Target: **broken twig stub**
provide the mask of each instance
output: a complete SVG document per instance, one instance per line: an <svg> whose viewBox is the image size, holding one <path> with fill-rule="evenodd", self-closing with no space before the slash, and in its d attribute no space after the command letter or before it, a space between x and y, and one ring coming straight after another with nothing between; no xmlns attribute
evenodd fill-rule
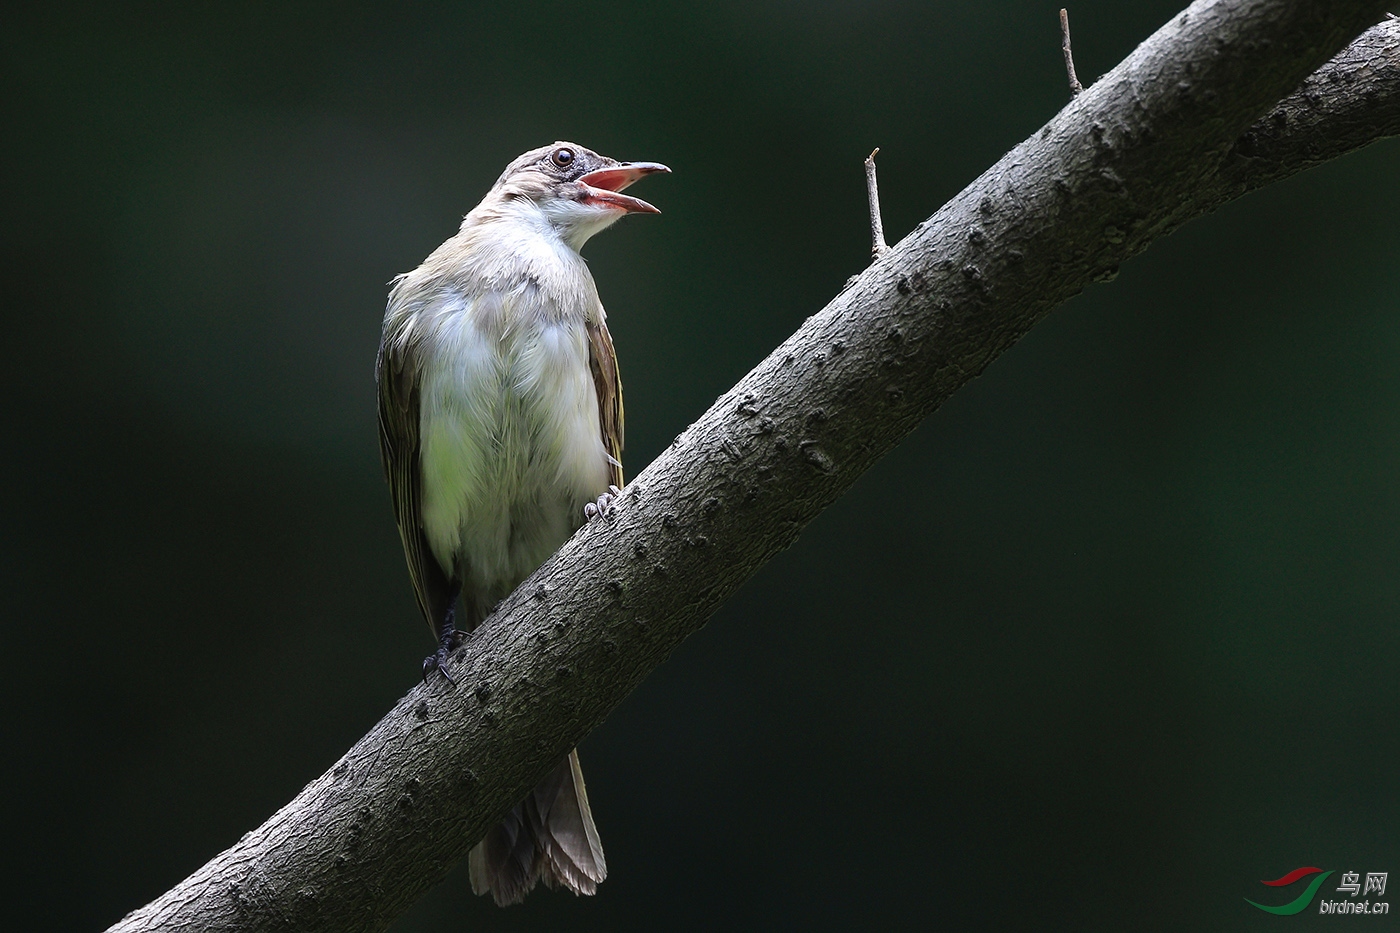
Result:
<svg viewBox="0 0 1400 933"><path fill-rule="evenodd" d="M1061 30L1062 48L1070 89L1073 96L1077 96L1084 90L1077 76L1072 55L1069 24L1068 19L1067 9L1061 7L1059 15Z"/></svg>
<svg viewBox="0 0 1400 933"><path fill-rule="evenodd" d="M874 157L879 151L877 146L864 161L867 185L871 223L872 241L872 259L877 259L890 248L885 239L883 230Z"/></svg>

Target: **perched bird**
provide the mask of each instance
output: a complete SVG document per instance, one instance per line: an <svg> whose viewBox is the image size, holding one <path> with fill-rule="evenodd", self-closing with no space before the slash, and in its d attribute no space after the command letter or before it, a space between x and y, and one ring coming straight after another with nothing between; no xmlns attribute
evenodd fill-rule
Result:
<svg viewBox="0 0 1400 933"><path fill-rule="evenodd" d="M412 272L397 277L390 292L377 363L381 454L418 604L439 643L423 664L424 678L437 671L454 683L446 661L456 642L562 544L622 483L623 406L617 362L595 283L579 251L588 239L628 213L659 213L656 207L620 192L646 174L670 171L660 163L620 163L572 143L557 142L516 158L453 235ZM472 889L503 905L519 903L538 881L591 895L607 873L576 750L469 853Z"/></svg>

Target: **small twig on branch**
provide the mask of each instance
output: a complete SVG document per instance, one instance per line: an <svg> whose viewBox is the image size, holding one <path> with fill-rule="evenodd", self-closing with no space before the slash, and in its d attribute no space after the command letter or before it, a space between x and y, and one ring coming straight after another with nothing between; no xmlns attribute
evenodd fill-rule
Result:
<svg viewBox="0 0 1400 933"><path fill-rule="evenodd" d="M864 161L866 175L871 223L872 239L872 259L877 260L890 249L884 235L882 222L874 157L879 151L877 146Z"/></svg>
<svg viewBox="0 0 1400 933"><path fill-rule="evenodd" d="M1077 77L1072 55L1069 24L1068 19L1067 9L1061 7L1059 15L1062 37L1062 49L1070 88L1073 96L1077 96L1083 91L1083 87Z"/></svg>

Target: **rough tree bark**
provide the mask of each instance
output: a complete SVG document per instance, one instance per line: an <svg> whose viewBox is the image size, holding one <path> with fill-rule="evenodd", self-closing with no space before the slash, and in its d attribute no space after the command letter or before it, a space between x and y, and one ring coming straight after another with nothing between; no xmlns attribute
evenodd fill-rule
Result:
<svg viewBox="0 0 1400 933"><path fill-rule="evenodd" d="M414 689L330 770L267 821L172 890L114 925L113 930L379 930L387 925L452 866L500 815L610 712L741 584L914 427L1056 306L1176 227L1247 191L1400 131L1400 21L1383 21L1329 63L1328 59L1382 15L1384 0L1199 0L1157 32L1125 60L880 258L726 395L627 487L607 519L585 527L515 593L457 653L458 690L437 679Z"/></svg>

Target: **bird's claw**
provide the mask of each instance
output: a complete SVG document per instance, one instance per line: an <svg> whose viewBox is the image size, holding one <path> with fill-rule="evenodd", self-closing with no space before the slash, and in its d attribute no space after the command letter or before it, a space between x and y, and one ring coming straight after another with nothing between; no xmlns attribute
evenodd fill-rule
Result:
<svg viewBox="0 0 1400 933"><path fill-rule="evenodd" d="M596 501L585 504L584 513L587 521L592 521L601 515L605 514L612 509L614 500L621 495L621 490L616 484L608 486L608 492L600 495Z"/></svg>
<svg viewBox="0 0 1400 933"><path fill-rule="evenodd" d="M447 653L444 649L440 649L425 659L422 667L422 677L425 684L431 672L438 671L451 685L456 686L456 680L449 672L447 666Z"/></svg>
<svg viewBox="0 0 1400 933"><path fill-rule="evenodd" d="M457 681L448 670L448 654L465 640L467 633L456 631L450 631L444 635L436 652L424 659L422 670L422 676L425 684L430 673L437 671L455 688Z"/></svg>

